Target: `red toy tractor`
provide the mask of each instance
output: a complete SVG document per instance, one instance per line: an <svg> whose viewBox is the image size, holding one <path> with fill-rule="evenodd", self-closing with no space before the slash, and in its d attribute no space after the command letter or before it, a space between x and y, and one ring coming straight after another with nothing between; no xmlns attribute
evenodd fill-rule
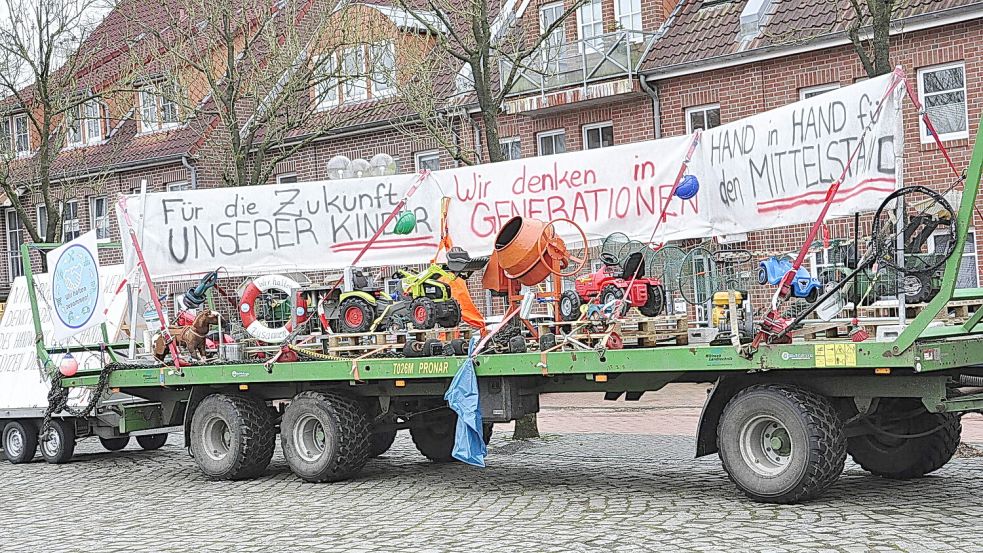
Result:
<svg viewBox="0 0 983 553"><path fill-rule="evenodd" d="M575 282L575 290L564 291L560 298L559 307L561 316L564 321L574 321L580 317L580 308L583 303L594 301L602 310L606 308L613 309L614 300L625 297L627 291L627 300L622 304L621 315L625 315L630 307L637 307L643 316L650 317L658 316L662 312L665 302L665 291L660 279L643 276L645 272L643 256L639 251L628 256L623 263L610 253L601 253L600 258L605 265L597 271L577 278ZM637 272L637 275L629 291L628 286Z"/></svg>

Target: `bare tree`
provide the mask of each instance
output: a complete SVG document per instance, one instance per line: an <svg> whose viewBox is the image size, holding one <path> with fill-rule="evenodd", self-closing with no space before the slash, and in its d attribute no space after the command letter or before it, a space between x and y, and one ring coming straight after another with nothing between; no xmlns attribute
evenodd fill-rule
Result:
<svg viewBox="0 0 983 553"><path fill-rule="evenodd" d="M853 11L854 18L848 29L848 34L868 76L873 77L889 73L894 69L890 60L890 33L892 16L904 0L850 0ZM864 40L861 35L862 30L870 27L870 39Z"/></svg>
<svg viewBox="0 0 983 553"><path fill-rule="evenodd" d="M285 160L352 118L331 109L343 85L367 81L375 66L373 59L384 54L361 27L346 19L346 11L329 2L246 0L215 2L195 0L145 0L159 3L159 10L168 21L149 30L148 41L158 53L157 63L146 67L137 87L152 87L156 95L169 99L179 107L179 120L198 127L210 147L202 153L220 166L222 180L227 187L267 183L279 161ZM361 48L356 67L340 54L356 44Z"/></svg>
<svg viewBox="0 0 983 553"><path fill-rule="evenodd" d="M478 162L476 150L463 149L460 140L454 140L446 120L445 107L427 99L446 97L448 90L438 90L436 83L428 91L427 84L440 82L435 73L448 65L461 68L454 80L455 90L474 94L474 102L480 110L481 128L487 153L487 161L493 162L505 160L499 140L499 120L505 100L528 71L544 71L543 59L555 53L554 32L562 32L564 22L587 0L573 0L568 2L562 14L543 28L522 24L512 12L502 12L510 7L507 3L497 0L426 0L416 3L411 0L397 0L400 7L409 13L434 39L434 54L426 58L418 71L434 76L424 79L414 79L402 84L401 94L405 101L423 109L419 110L425 128L457 160L464 163Z"/></svg>
<svg viewBox="0 0 983 553"><path fill-rule="evenodd" d="M93 120L101 133L108 133L105 123L107 115L99 102L107 87L84 86L78 75L92 70L100 48L87 41L101 11L98 0L1 0L7 15L0 23L0 96L4 97L0 114L0 184L32 241L61 241L62 209L67 198L74 197L79 186L93 183L93 174L87 167L84 153L63 156L63 147L80 138L86 124ZM42 228L27 211L32 204L43 206L48 219Z"/></svg>

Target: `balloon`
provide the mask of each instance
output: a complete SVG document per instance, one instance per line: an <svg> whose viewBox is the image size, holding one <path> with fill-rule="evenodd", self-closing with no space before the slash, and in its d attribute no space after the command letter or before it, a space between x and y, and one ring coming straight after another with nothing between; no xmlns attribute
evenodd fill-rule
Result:
<svg viewBox="0 0 983 553"><path fill-rule="evenodd" d="M697 178L693 175L685 175L676 189L676 196L684 200L688 200L694 197L697 193L699 189L699 183Z"/></svg>
<svg viewBox="0 0 983 553"><path fill-rule="evenodd" d="M72 377L76 375L79 365L78 361L70 353L66 354L61 363L59 369L61 374L65 377Z"/></svg>

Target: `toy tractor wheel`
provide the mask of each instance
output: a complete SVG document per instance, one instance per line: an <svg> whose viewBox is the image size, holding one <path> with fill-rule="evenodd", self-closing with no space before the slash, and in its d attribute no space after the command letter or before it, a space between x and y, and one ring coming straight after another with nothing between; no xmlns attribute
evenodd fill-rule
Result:
<svg viewBox="0 0 983 553"><path fill-rule="evenodd" d="M451 352L449 355L457 356L461 356L466 354L467 345L465 340L458 338L450 340L446 346L445 350L449 348Z"/></svg>
<svg viewBox="0 0 983 553"><path fill-rule="evenodd" d="M559 302L560 317L565 321L574 321L580 317L580 309L582 302L580 297L574 290L566 290L561 295Z"/></svg>
<svg viewBox="0 0 983 553"><path fill-rule="evenodd" d="M624 348L624 343L623 338L616 332L611 334L607 340L605 345L606 349L611 350L619 350Z"/></svg>
<svg viewBox="0 0 983 553"><path fill-rule="evenodd" d="M338 327L342 333L360 333L367 332L373 323L374 315L374 309L363 299L356 297L349 297L342 301L340 305L339 312Z"/></svg>
<svg viewBox="0 0 983 553"><path fill-rule="evenodd" d="M411 318L414 328L421 329L431 329L437 324L436 309L436 304L432 299L424 297L413 299L410 308Z"/></svg>
<svg viewBox="0 0 983 553"><path fill-rule="evenodd" d="M768 276L767 269L762 264L758 269L757 276L759 286L760 285L766 285L768 282Z"/></svg>
<svg viewBox="0 0 983 553"><path fill-rule="evenodd" d="M449 299L439 304L440 315L437 318L437 325L444 328L456 328L461 322L462 315L460 305L458 301L453 299Z"/></svg>
<svg viewBox="0 0 983 553"><path fill-rule="evenodd" d="M527 349L525 338L521 336L514 336L509 340L508 345L508 349L509 353L525 353Z"/></svg>
<svg viewBox="0 0 983 553"><path fill-rule="evenodd" d="M821 290L820 287L814 287L809 291L805 297L805 301L809 303L816 303L820 295Z"/></svg>
<svg viewBox="0 0 983 553"><path fill-rule="evenodd" d="M601 289L601 297L600 301L601 305L607 305L615 300L622 299L624 296L624 290L614 285L610 284ZM618 316L623 316L627 314L630 306L627 302L623 302L619 311Z"/></svg>
<svg viewBox="0 0 983 553"><path fill-rule="evenodd" d="M557 338L555 334L551 333L545 333L540 336L539 341L539 346L541 353L552 349L556 347L557 343Z"/></svg>
<svg viewBox="0 0 983 553"><path fill-rule="evenodd" d="M646 286L648 298L645 304L639 307L639 310L643 316L650 317L656 317L660 315L664 308L665 304L665 294L663 286L654 286L650 284Z"/></svg>

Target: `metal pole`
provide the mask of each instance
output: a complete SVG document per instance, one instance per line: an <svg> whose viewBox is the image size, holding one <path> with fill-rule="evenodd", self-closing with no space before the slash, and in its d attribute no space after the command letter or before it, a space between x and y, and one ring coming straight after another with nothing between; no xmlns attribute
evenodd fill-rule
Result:
<svg viewBox="0 0 983 553"><path fill-rule="evenodd" d="M129 344L128 357L131 359L135 358L135 335L137 324L137 313L139 306L139 296L142 289L142 281L138 278L133 278L129 284L128 289L130 296L130 322L129 331L130 337ZM140 243L142 243L144 232L146 196L147 190L147 181L143 178L140 189L141 203L139 238ZM161 323L163 325L167 323L162 320Z"/></svg>

